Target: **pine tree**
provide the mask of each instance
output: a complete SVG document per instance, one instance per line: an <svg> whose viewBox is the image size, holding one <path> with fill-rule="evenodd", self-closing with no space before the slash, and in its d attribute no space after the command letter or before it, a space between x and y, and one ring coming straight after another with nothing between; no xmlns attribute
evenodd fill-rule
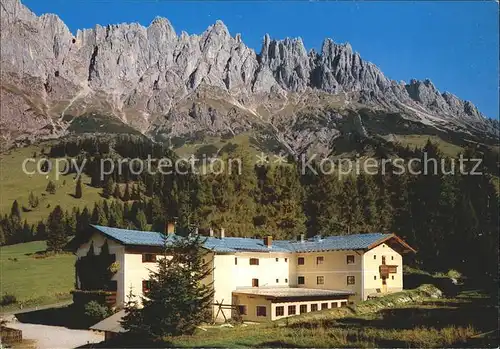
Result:
<svg viewBox="0 0 500 349"><path fill-rule="evenodd" d="M34 208L38 207L39 203L39 200L37 196L36 197L32 191L31 191L29 195L29 197L28 201L31 208Z"/></svg>
<svg viewBox="0 0 500 349"><path fill-rule="evenodd" d="M22 230L22 241L24 242L28 242L33 240L33 235L31 227L25 219Z"/></svg>
<svg viewBox="0 0 500 349"><path fill-rule="evenodd" d="M89 225L91 222L91 216L87 207L85 206L84 208L77 217L76 226L76 235L78 236L82 236L88 229Z"/></svg>
<svg viewBox="0 0 500 349"><path fill-rule="evenodd" d="M115 184L112 178L110 177L108 177L105 182L102 193L103 197L107 199L111 197L113 195L115 188Z"/></svg>
<svg viewBox="0 0 500 349"><path fill-rule="evenodd" d="M65 216L65 231L68 236L76 235L76 223L77 225L76 218L76 211L74 210L71 212L66 211Z"/></svg>
<svg viewBox="0 0 500 349"><path fill-rule="evenodd" d="M21 217L21 214L18 202L17 200L14 200L13 204L12 204L10 217L19 221L20 221Z"/></svg>
<svg viewBox="0 0 500 349"><path fill-rule="evenodd" d="M108 224L108 220L105 212L103 206L99 203L96 202L94 206L93 212L91 218L91 223L94 224L102 226L107 226Z"/></svg>
<svg viewBox="0 0 500 349"><path fill-rule="evenodd" d="M131 197L129 184L127 181L124 192L122 199L122 200L126 202L126 201L130 201L131 199Z"/></svg>
<svg viewBox="0 0 500 349"><path fill-rule="evenodd" d="M0 246L2 246L6 244L7 240L6 235L4 230L3 225L0 225Z"/></svg>
<svg viewBox="0 0 500 349"><path fill-rule="evenodd" d="M362 221L362 217L360 200L355 180L352 176L348 176L342 184L342 187L339 193L338 199L340 208L340 221L344 229L344 233L351 234L357 231L360 227Z"/></svg>
<svg viewBox="0 0 500 349"><path fill-rule="evenodd" d="M46 226L44 222L43 221L39 221L37 225L36 232L35 236L36 240L43 240L47 239L47 235Z"/></svg>
<svg viewBox="0 0 500 349"><path fill-rule="evenodd" d="M117 199L121 199L122 197L119 183L116 183L114 190L113 197Z"/></svg>
<svg viewBox="0 0 500 349"><path fill-rule="evenodd" d="M150 271L150 288L146 297L142 297L143 308L131 307L126 307L126 314L122 321L122 325L131 336L156 340L160 339L166 336L189 335L193 333L198 325L209 319L214 294L212 285L206 283L207 276L212 272L203 259L206 253L202 247L202 241L199 234L165 243L165 248L163 258L157 258L157 271Z"/></svg>
<svg viewBox="0 0 500 349"><path fill-rule="evenodd" d="M75 192L75 198L80 199L78 198L82 198L82 186L81 177L79 177L76 183Z"/></svg>
<svg viewBox="0 0 500 349"><path fill-rule="evenodd" d="M166 220L166 216L160 201L158 197L154 197L150 202L150 206L152 229L154 231L163 232L165 228Z"/></svg>
<svg viewBox="0 0 500 349"><path fill-rule="evenodd" d="M55 194L56 192L56 187L54 183L50 180L49 181L46 188L46 192L48 192L50 194Z"/></svg>
<svg viewBox="0 0 500 349"><path fill-rule="evenodd" d="M47 249L56 253L61 252L66 243L66 237L64 219L64 212L58 204L48 217L47 228L48 228L47 241Z"/></svg>
<svg viewBox="0 0 500 349"><path fill-rule="evenodd" d="M376 229L377 223L377 219L378 215L376 202L377 196L377 189L373 180L371 176L362 173L357 176L357 187L359 198L360 207L362 214L361 218L360 227L361 231L366 232L372 232Z"/></svg>
<svg viewBox="0 0 500 349"><path fill-rule="evenodd" d="M143 231L147 230L147 219L145 214L143 210L140 209L137 213L135 221L135 225L137 229L138 230Z"/></svg>
<svg viewBox="0 0 500 349"><path fill-rule="evenodd" d="M316 176L314 175L306 186L307 197L305 210L307 211L308 221L308 232L311 236L319 234L323 236L343 234L345 230L340 223L340 212L337 198L339 190L339 185L336 177L332 175L322 174L320 173Z"/></svg>

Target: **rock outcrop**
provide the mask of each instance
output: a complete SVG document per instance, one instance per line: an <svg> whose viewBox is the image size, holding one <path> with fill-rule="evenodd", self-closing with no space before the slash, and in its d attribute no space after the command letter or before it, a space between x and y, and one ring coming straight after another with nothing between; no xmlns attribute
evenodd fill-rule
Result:
<svg viewBox="0 0 500 349"><path fill-rule="evenodd" d="M200 35L177 34L167 18L156 18L147 28L137 23L102 26L78 31L75 36L56 15L49 14L38 17L17 0L0 0L2 118L0 124L3 136L12 139L29 135L50 136L63 134L74 117L97 114L118 119L145 134L168 137L203 130L216 134L241 131L251 128L254 122L273 122L296 117L293 102L299 95L343 96L341 107L362 105L390 110L399 110L412 119L442 128L462 129L468 132L496 133L499 125L487 120L471 102L463 101L449 93L440 93L430 81L412 81L408 84L391 81L373 64L364 60L347 44L338 44L329 39L325 39L320 52L307 51L301 39L273 40L266 34L259 54L245 45L239 34L232 36L223 22L218 21Z"/></svg>

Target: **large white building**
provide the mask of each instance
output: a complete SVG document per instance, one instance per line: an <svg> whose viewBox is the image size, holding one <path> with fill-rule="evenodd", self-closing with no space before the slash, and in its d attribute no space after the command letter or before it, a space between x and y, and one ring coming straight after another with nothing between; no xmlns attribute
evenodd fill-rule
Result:
<svg viewBox="0 0 500 349"><path fill-rule="evenodd" d="M248 321L267 321L302 313L346 305L350 302L365 300L372 294L400 291L403 287L403 253L415 251L400 238L392 234L375 233L292 240L273 240L271 235L262 239L250 238L224 237L224 230L218 237L207 236L203 247L207 249L206 257L213 270L208 281L214 286L214 300L213 317L219 322L237 315ZM156 256L162 253L165 234L154 232L145 232L98 226L90 226L87 240L72 246L78 259L85 257L91 247L98 256L104 243L116 260L116 272L113 277L117 307L123 306L130 291L139 296L147 293L149 271L156 268ZM80 276L76 272L76 285L80 287ZM173 226L166 234L173 237Z"/></svg>

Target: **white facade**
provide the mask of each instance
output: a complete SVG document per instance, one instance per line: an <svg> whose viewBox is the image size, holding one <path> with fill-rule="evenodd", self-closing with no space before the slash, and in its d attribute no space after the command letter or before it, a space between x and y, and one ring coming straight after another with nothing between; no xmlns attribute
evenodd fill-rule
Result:
<svg viewBox="0 0 500 349"><path fill-rule="evenodd" d="M255 287L266 288L291 287L313 289L320 289L352 292L353 296L349 297L349 301L366 300L369 294L398 291L403 289L403 260L401 254L384 242L368 250L324 251L300 253L294 252L252 252L218 253L207 251L206 260L214 270L207 281L213 283L214 291L214 304L239 305L246 297L234 298L239 290ZM76 252L77 258L85 257L92 243L96 254L100 253L101 246L107 241L111 255L115 253L118 264L118 271L113 277L117 284L117 307L121 307L127 302L129 293L139 296L143 294L143 282L148 280L150 270L155 270L156 266L155 259L151 260L151 255L157 258L151 247L125 246L96 231L88 241L80 246ZM269 305L270 321L281 317L275 315L276 304L267 300L249 296L254 299L247 306L253 306L260 302ZM382 264L390 265L395 270L382 280L380 268ZM224 307L223 311L226 319L234 314L234 308ZM346 300L328 301L329 307L342 304ZM219 311L218 320L223 320L224 316L220 313L218 305L214 305L214 316ZM144 254L150 254L149 258L145 258ZM305 302L309 305L316 302Z"/></svg>

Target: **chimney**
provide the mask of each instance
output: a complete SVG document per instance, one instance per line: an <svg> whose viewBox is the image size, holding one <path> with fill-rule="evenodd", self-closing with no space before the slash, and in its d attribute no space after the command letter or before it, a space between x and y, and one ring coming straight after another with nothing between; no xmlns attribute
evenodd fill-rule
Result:
<svg viewBox="0 0 500 349"><path fill-rule="evenodd" d="M168 222L166 225L166 234L168 235L172 234L175 234L175 222Z"/></svg>
<svg viewBox="0 0 500 349"><path fill-rule="evenodd" d="M209 236L212 237L214 237L214 232L213 228L210 228L209 232Z"/></svg>
<svg viewBox="0 0 500 349"><path fill-rule="evenodd" d="M268 235L269 236L265 236L263 240L265 246L267 246L269 248L273 247L272 246L272 238L273 240L272 236Z"/></svg>
<svg viewBox="0 0 500 349"><path fill-rule="evenodd" d="M220 237L222 240L225 236L225 230L226 229L222 228L220 230Z"/></svg>

